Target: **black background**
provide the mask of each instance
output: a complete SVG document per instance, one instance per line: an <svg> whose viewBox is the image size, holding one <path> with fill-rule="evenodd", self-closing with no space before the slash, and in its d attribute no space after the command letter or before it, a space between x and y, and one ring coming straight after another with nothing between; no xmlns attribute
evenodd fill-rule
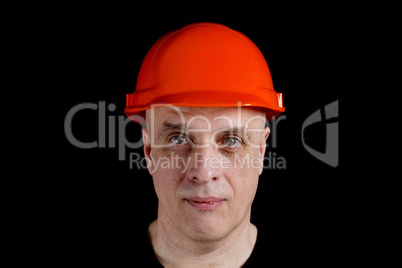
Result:
<svg viewBox="0 0 402 268"><path fill-rule="evenodd" d="M359 137L352 129L354 125L354 98L358 96L359 81L358 77L361 46L360 36L364 23L360 18L361 9L346 5L329 4L321 5L262 3L247 6L228 2L228 4L204 6L189 3L184 6L170 4L135 4L131 6L104 5L61 7L51 16L55 24L51 35L54 67L53 87L61 90L57 129L64 134L64 119L70 109L81 103L104 103L117 105L114 112L107 111L106 116L124 116L125 95L134 91L138 72L145 54L155 41L167 32L178 29L185 24L204 21L221 23L246 35L260 48L270 68L276 92L282 92L286 118L277 125L278 144L271 151L286 159L286 170L272 169L264 170L253 206L252 222L265 228L272 237L276 254L286 263L290 262L311 264L342 263L355 253L359 229L355 221L360 209L353 197L356 190L355 178L359 173L355 157L357 149L355 145ZM118 161L118 148L103 148L83 149L73 146L63 134L57 154L52 160L57 170L54 175L51 194L54 205L51 224L54 229L54 243L62 244L62 251L67 252L66 261L72 262L83 257L86 263L117 252L125 255L138 243L138 230L156 218L157 202L151 177L146 170L129 169L128 153L142 153L142 149L126 149L126 161ZM316 159L305 150L301 139L302 125L309 115L333 101L339 101L339 117L335 121L339 123L339 164L335 169ZM98 112L84 109L74 116L72 127L75 138L85 142L95 141L98 137ZM305 129L306 143L321 152L325 151L325 123L320 123ZM140 126L130 122L125 129L130 142L140 139Z"/></svg>

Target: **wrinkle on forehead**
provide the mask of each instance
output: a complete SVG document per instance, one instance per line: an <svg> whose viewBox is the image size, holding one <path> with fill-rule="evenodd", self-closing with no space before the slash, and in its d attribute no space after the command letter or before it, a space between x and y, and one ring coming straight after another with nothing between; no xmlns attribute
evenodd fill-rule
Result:
<svg viewBox="0 0 402 268"><path fill-rule="evenodd" d="M240 111L242 121L247 121L248 118L255 116L260 117L264 119L264 121L260 120L262 127L265 126L265 113L262 109L247 107L182 107L176 106L173 108L170 106L165 106L163 107L157 107L152 109L155 110L151 114L151 109L146 110L146 121L149 129L152 125L152 124L157 122L151 122L152 118L152 114L154 119L158 122L162 117L167 118L171 117L179 120L183 117L189 119L197 117L196 121L202 121L202 118L217 118L216 122L220 121L224 121L224 119L218 119L218 117L233 116L237 117ZM177 111L179 110L181 114ZM162 120L161 122L166 120Z"/></svg>

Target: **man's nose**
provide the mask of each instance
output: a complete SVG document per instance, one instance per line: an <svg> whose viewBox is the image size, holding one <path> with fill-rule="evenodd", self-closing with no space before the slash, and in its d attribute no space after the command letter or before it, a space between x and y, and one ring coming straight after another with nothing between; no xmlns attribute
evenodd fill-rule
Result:
<svg viewBox="0 0 402 268"><path fill-rule="evenodd" d="M217 180L221 178L223 173L222 161L221 162L222 157L216 147L210 144L209 146L201 148L194 148L191 154L191 159L189 168L187 174L187 178L193 182L200 184L205 184L213 180Z"/></svg>

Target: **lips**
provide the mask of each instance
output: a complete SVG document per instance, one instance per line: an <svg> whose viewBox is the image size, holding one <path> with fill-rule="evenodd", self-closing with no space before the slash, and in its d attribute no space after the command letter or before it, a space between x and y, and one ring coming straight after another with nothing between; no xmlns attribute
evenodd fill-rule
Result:
<svg viewBox="0 0 402 268"><path fill-rule="evenodd" d="M214 197L192 197L184 199L191 205L191 206L197 209L206 210L214 210L221 206L223 204L224 200L225 199Z"/></svg>

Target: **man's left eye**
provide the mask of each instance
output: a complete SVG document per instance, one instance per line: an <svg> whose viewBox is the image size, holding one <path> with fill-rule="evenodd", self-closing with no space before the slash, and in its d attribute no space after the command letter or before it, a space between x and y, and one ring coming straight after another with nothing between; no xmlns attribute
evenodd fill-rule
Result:
<svg viewBox="0 0 402 268"><path fill-rule="evenodd" d="M230 147L234 147L238 145L239 144L239 140L233 137L227 137L229 138L225 138L223 142L223 145Z"/></svg>

